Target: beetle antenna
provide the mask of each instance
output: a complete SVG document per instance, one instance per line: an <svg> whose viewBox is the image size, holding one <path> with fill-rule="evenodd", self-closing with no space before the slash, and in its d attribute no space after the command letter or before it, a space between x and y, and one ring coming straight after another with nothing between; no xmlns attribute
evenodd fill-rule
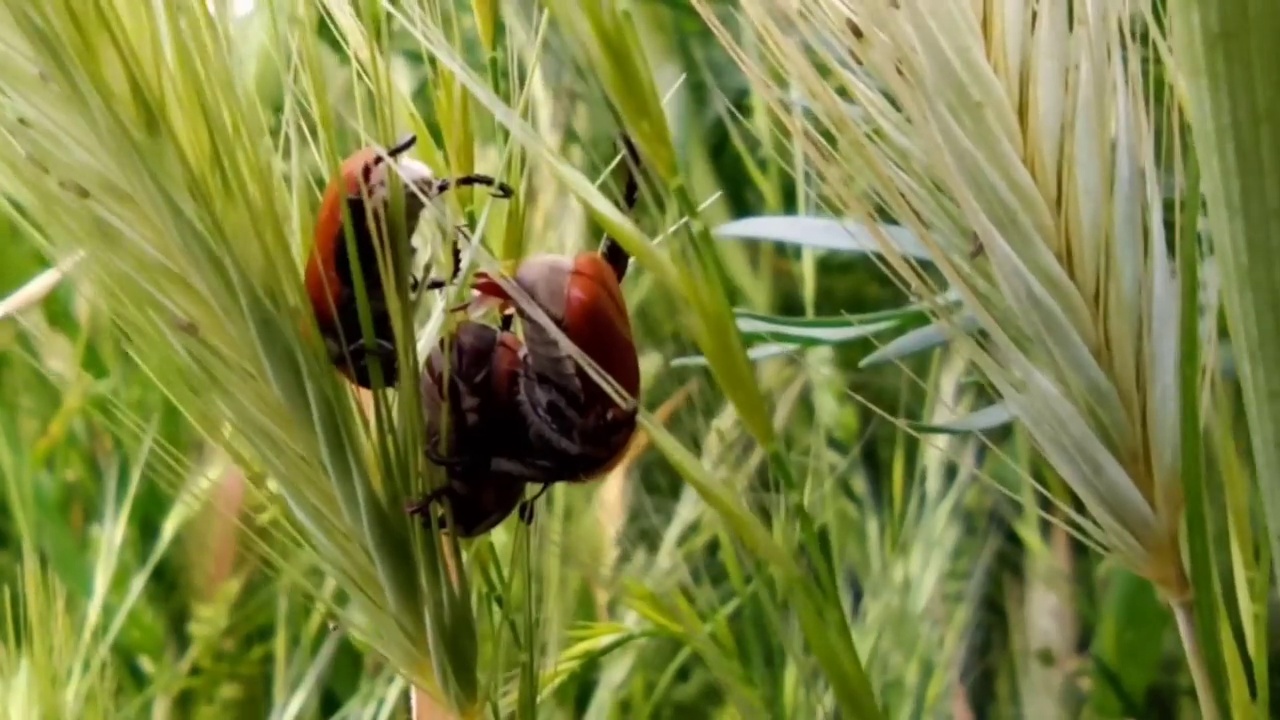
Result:
<svg viewBox="0 0 1280 720"><path fill-rule="evenodd" d="M386 151L386 155L394 158L406 152L416 144L416 134L410 132Z"/></svg>
<svg viewBox="0 0 1280 720"><path fill-rule="evenodd" d="M510 185L491 176L480 174L473 174L452 178L445 178L439 181L436 190L437 194L442 194L454 187L483 186L493 188L492 197L503 199L512 197L514 190Z"/></svg>
<svg viewBox="0 0 1280 720"><path fill-rule="evenodd" d="M636 207L639 195L638 172L640 157L638 151L628 135L622 134L622 142L627 156L625 160L628 170L623 192L623 211L629 213ZM600 245L600 253L613 270L619 282L623 280L630 264L631 256L612 236L606 236Z"/></svg>
<svg viewBox="0 0 1280 720"><path fill-rule="evenodd" d="M369 164L370 169L377 167L385 160L389 158L395 158L403 154L413 147L416 143L416 134L409 133L398 141L384 152L375 156Z"/></svg>

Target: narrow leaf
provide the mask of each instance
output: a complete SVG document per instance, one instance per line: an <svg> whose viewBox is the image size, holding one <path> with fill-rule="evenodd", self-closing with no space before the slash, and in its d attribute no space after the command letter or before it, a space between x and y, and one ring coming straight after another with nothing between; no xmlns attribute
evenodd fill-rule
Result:
<svg viewBox="0 0 1280 720"><path fill-rule="evenodd" d="M894 361L947 344L957 332L968 334L975 332L980 328L980 322L973 315L965 314L953 321L937 322L910 331L900 336L869 355L859 363L859 368L865 368Z"/></svg>
<svg viewBox="0 0 1280 720"><path fill-rule="evenodd" d="M717 227L712 234L726 238L770 241L813 248L860 254L881 254L881 248L874 232L864 224L853 221L801 216L757 216L731 221ZM882 239L893 245L897 253L925 262L932 260L928 251L910 230L897 225L881 224Z"/></svg>
<svg viewBox="0 0 1280 720"><path fill-rule="evenodd" d="M920 432L927 433L950 434L979 433L1007 425L1012 423L1014 416L1005 402L998 402L989 406L971 412L957 419L943 423L932 423L916 422L911 424L913 428Z"/></svg>

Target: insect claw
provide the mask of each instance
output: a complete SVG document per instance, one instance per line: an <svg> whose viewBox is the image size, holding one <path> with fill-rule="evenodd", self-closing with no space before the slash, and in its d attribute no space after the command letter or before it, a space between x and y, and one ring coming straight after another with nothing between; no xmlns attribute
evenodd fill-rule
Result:
<svg viewBox="0 0 1280 720"><path fill-rule="evenodd" d="M535 512L532 500L527 500L520 503L517 509L518 516L523 523L528 526L533 524Z"/></svg>
<svg viewBox="0 0 1280 720"><path fill-rule="evenodd" d="M443 497L448 486L446 486L430 491L417 500L410 503L405 508L407 513L411 515L423 515L437 502Z"/></svg>
<svg viewBox="0 0 1280 720"><path fill-rule="evenodd" d="M409 515L420 517L424 526L429 527L430 518L428 514L433 506L445 498L450 487L446 485L429 492L417 501L406 506L406 510ZM437 513L435 517L436 524L441 531L447 529L447 513Z"/></svg>
<svg viewBox="0 0 1280 720"><path fill-rule="evenodd" d="M367 364L372 357L379 359L396 356L395 347L390 343L381 339L375 339L371 342L362 339L348 345L343 351L331 346L330 352L336 359L347 358L352 365Z"/></svg>
<svg viewBox="0 0 1280 720"><path fill-rule="evenodd" d="M527 525L532 525L535 513L535 503L551 487L551 483L542 483L541 489L532 497L519 503L517 510L518 515L522 522Z"/></svg>
<svg viewBox="0 0 1280 720"><path fill-rule="evenodd" d="M426 457L434 464L446 469L457 469L465 465L465 459L455 456L446 455L429 446L425 450Z"/></svg>

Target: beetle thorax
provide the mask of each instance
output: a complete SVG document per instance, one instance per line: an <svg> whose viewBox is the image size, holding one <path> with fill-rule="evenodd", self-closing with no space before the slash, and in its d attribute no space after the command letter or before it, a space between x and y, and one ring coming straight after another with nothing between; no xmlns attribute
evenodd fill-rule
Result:
<svg viewBox="0 0 1280 720"><path fill-rule="evenodd" d="M543 254L533 256L522 262L515 275L516 284L528 294L556 324L564 320L567 285L573 269L573 259L561 255Z"/></svg>

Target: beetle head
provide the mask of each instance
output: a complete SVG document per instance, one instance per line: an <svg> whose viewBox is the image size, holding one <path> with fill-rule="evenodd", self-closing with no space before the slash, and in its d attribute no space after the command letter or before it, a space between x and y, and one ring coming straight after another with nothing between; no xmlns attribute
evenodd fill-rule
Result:
<svg viewBox="0 0 1280 720"><path fill-rule="evenodd" d="M400 177L405 186L405 198L406 226L411 229L415 226L425 204L437 194L439 182L434 172L425 163L405 155L416 143L416 136L410 134L385 151L371 146L362 149L347 158L341 166L342 189L348 200L364 200L377 210L383 210L390 202L391 178L393 174Z"/></svg>
<svg viewBox="0 0 1280 720"><path fill-rule="evenodd" d="M629 317L615 271L599 253L586 252L573 257L549 254L532 256L522 262L514 275L514 281L582 351L615 379L628 393L635 395L639 388L639 371ZM548 349L558 347L555 341L535 322L524 323L525 341L537 365L550 369ZM478 273L474 287L480 299L491 298L503 304L516 305L516 312L525 315L502 284L488 274Z"/></svg>

